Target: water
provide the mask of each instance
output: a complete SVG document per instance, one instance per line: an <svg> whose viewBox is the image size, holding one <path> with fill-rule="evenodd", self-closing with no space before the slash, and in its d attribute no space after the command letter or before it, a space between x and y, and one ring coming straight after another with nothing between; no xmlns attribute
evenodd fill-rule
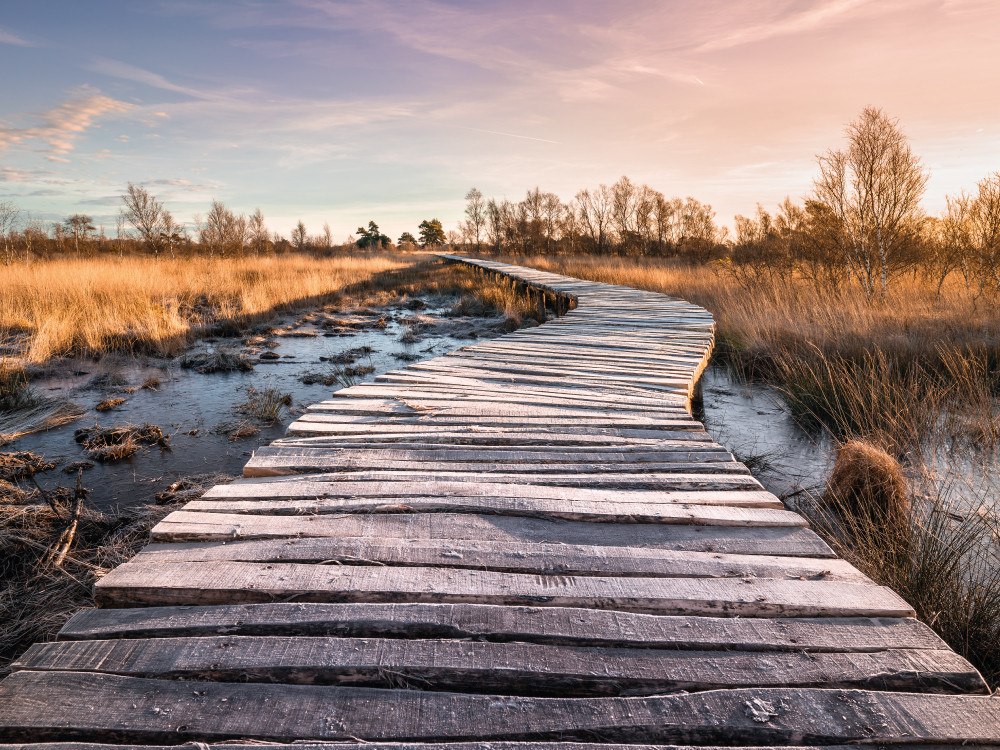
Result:
<svg viewBox="0 0 1000 750"><path fill-rule="evenodd" d="M88 460L84 449L74 441L73 431L82 426L153 423L169 434L169 449L145 448L130 458L114 463L99 463L84 472L84 484L90 491L90 503L105 511L154 502L155 496L177 480L201 474L239 475L254 449L283 436L288 425L311 404L327 399L342 385L304 384L300 378L308 372L330 373L334 366L321 360L358 347L371 347L372 353L359 356L354 365L373 367L375 372L356 378L356 382L371 381L376 374L403 367L408 360L432 358L468 344L473 339L501 335L502 318L447 318L444 314L456 300L429 298L427 307L417 312L397 307L366 311L359 315L335 311L328 313L360 327L334 334L320 326L324 313L275 322L281 326L276 335L266 336L277 345L258 350L252 372L200 374L181 367L178 360L128 360L115 369L135 387L151 376L160 379L156 390L142 389L127 394L120 389L96 390L86 387L93 377L109 371L107 362L71 361L55 375L33 382L40 394L66 397L87 410L83 417L72 424L21 438L3 450L30 450L58 463L56 469L36 478L43 488L71 485L75 479L61 470L73 462ZM283 410L279 420L248 439L230 440L225 433L244 418L234 408L245 401L248 388L273 388L292 395L294 406ZM191 353L225 346L254 353L238 339L195 343ZM99 413L93 407L108 397L123 397L127 401L114 411ZM416 340L405 344L400 339L413 330ZM259 354L271 351L279 358L259 360Z"/></svg>
<svg viewBox="0 0 1000 750"><path fill-rule="evenodd" d="M799 425L775 389L762 384L736 382L725 367L712 365L703 374L703 413L699 415L710 435L748 465L768 490L781 497L793 498L822 485L832 465L833 443L824 433L810 434Z"/></svg>

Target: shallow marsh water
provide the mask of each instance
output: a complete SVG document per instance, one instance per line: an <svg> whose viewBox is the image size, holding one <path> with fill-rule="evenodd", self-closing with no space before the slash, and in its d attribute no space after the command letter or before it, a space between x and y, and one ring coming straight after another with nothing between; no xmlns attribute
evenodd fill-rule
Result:
<svg viewBox="0 0 1000 750"><path fill-rule="evenodd" d="M725 446L750 468L767 489L780 497L796 497L802 490L812 492L822 485L831 469L834 445L826 434L806 432L796 421L776 390L764 384L738 382L725 367L713 364L708 367L703 376L703 406L699 417L714 440Z"/></svg>
<svg viewBox="0 0 1000 750"><path fill-rule="evenodd" d="M327 361L351 349L370 347L372 352L358 355L354 366L374 368L372 372L351 378L350 382L370 381L378 374L405 366L408 362L444 354L478 339L502 335L503 318L446 317L456 299L430 299L418 310L397 306L357 312L333 311L271 322L278 330L256 338L264 346L246 346L243 339L222 339L197 342L186 354L194 354L222 347L249 354L254 371L201 374L181 366L179 357L172 360L64 361L53 375L35 380L32 385L41 395L65 397L87 410L82 418L71 424L20 438L2 450L31 451L58 463L54 470L36 477L42 488L71 485L74 479L62 470L75 462L88 460L83 448L74 441L74 431L81 427L153 423L169 434L169 449L148 446L127 459L112 463L98 463L82 473L91 504L106 511L150 503L175 481L199 475L240 475L254 448L282 437L288 425L309 405L328 398L343 384L303 383L301 378L308 373L334 374L339 366ZM293 407L282 409L279 419L248 438L232 440L226 434L247 418L236 411L251 388L291 394ZM101 389L88 387L95 377L110 373L129 384ZM125 398L125 404L101 413L94 408L102 399ZM155 389L143 388L127 392L152 377L159 380ZM346 325L323 326L332 318Z"/></svg>

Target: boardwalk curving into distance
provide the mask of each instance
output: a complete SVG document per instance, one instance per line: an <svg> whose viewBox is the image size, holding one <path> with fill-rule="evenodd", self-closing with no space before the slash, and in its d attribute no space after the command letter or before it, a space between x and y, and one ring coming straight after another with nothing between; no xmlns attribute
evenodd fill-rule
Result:
<svg viewBox="0 0 1000 750"><path fill-rule="evenodd" d="M789 511L689 415L695 383L711 352L714 324L708 312L679 299L497 263L446 258L519 280L546 295L559 318L340 390L289 426L286 438L256 452L240 481L213 489L162 521L144 551L99 581L96 608L73 616L54 642L32 646L0 685L0 740L8 747L158 746L226 742L227 750L296 742L295 748L539 750L666 746L1000 746L1000 706L975 670L914 617L910 605L835 556L799 515Z"/></svg>

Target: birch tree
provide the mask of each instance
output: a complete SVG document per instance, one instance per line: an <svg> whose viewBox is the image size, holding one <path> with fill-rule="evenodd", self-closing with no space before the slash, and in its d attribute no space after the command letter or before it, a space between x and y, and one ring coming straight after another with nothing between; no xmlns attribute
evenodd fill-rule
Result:
<svg viewBox="0 0 1000 750"><path fill-rule="evenodd" d="M922 218L919 203L926 188L928 175L899 126L898 121L887 116L880 108L868 107L846 130L848 145L846 151L830 151L818 159L821 173L815 183L816 197L829 206L843 227L845 259L869 299L879 295L885 299L897 256L918 229Z"/></svg>

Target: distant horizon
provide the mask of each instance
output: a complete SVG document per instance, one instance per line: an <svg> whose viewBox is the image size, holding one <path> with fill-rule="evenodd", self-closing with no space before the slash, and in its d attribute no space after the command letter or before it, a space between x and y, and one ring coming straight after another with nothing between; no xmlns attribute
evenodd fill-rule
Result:
<svg viewBox="0 0 1000 750"><path fill-rule="evenodd" d="M119 197L129 181L146 186L188 227L218 199L240 214L261 208L270 229L286 236L299 219L316 235L326 221L338 243L372 220L394 240L426 219L439 218L450 231L462 217L465 193L474 185L488 197L519 199L536 186L569 202L577 191L628 176L665 194L712 204L718 225L732 227L734 215L772 209L787 196L799 204L811 190L819 153L844 146L843 130L866 105L879 106L898 121L931 174L923 206L933 216L944 210L946 196L973 189L977 181L1000 169L1000 105L992 94L1000 85L993 31L1000 26L1000 5L978 0L748 2L665 3L629 0L612 7L594 0L545 4L431 1L156 2L137 5L114 0L92 7L66 1L12 5L0 21L0 66L11 72L0 108L0 201L11 200L34 218L51 223L84 212L113 236Z"/></svg>

